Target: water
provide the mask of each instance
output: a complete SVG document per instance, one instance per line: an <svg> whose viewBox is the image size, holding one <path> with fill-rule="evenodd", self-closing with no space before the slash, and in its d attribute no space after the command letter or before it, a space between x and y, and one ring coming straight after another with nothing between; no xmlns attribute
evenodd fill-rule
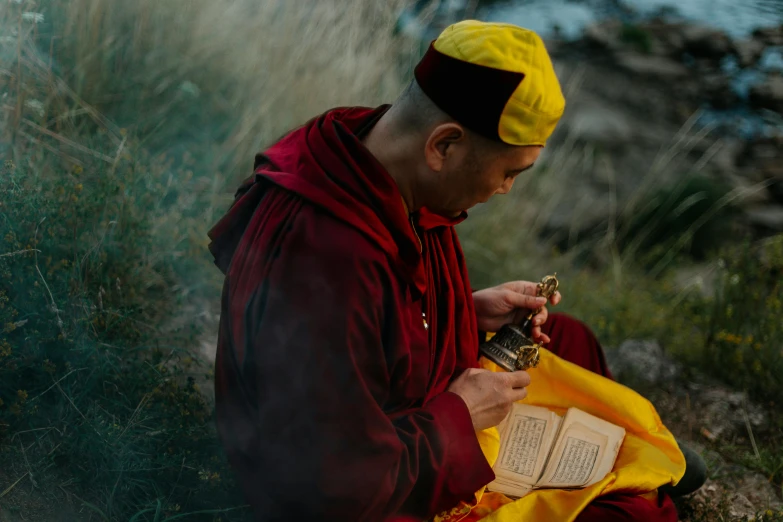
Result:
<svg viewBox="0 0 783 522"><path fill-rule="evenodd" d="M581 35L583 28L615 13L608 6L598 6L582 2L563 0L525 0L518 2L510 3L494 4L479 10L477 17L485 21L512 23L532 30L541 35L551 35L555 27L559 28L562 36L568 39L574 39Z"/></svg>
<svg viewBox="0 0 783 522"><path fill-rule="evenodd" d="M671 11L688 20L701 22L722 29L734 37L746 36L756 28L778 25L783 21L783 1L779 0L681 0L677 2L669 0L626 0L626 3L643 14L648 14L663 9Z"/></svg>
<svg viewBox="0 0 783 522"><path fill-rule="evenodd" d="M545 35L551 34L555 26L559 27L562 34L569 39L578 37L585 26L611 16L632 20L662 14L669 18L679 18L720 28L733 37L743 37L749 35L755 28L773 26L783 23L783 0L602 0L517 0L512 2L490 3L479 10L477 17L487 21L504 21L523 26Z"/></svg>

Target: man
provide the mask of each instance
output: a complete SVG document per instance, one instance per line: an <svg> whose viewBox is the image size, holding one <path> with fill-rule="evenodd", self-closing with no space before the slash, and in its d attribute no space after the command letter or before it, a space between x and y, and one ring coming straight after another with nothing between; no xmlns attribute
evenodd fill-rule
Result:
<svg viewBox="0 0 783 522"><path fill-rule="evenodd" d="M515 178L533 166L563 112L565 102L544 44L536 34L514 26L467 21L447 28L417 66L415 80L395 104L372 109L343 107L319 116L257 156L254 175L238 190L233 207L210 233L216 263L226 275L216 367L216 403L220 436L257 520L424 520L463 501L494 478L474 432L499 424L514 401L523 399L531 377L525 372L497 373L477 369L479 331L494 331L536 309L534 338L551 343L556 353L606 376L608 371L595 338L577 322L562 316L542 327L547 318L546 300L535 296L534 283L516 282L473 293L454 226L466 217L466 209L511 190ZM653 502L632 495L596 501L583 514L582 520L674 520L676 516L668 496Z"/></svg>

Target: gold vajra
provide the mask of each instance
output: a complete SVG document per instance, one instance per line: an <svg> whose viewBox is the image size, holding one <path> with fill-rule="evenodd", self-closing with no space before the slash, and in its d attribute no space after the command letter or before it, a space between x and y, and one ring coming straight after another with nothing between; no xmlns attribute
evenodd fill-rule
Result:
<svg viewBox="0 0 783 522"><path fill-rule="evenodd" d="M517 349L517 355L516 368L520 370L525 370L537 366L539 361L539 351L542 346L539 344L531 341L531 344L524 344ZM537 297L544 297L548 300L556 293L559 286L556 272L554 275L545 276L537 286ZM527 321L531 321L534 316L541 312L541 307L528 315ZM527 336L530 332L524 332Z"/></svg>
<svg viewBox="0 0 783 522"><path fill-rule="evenodd" d="M549 276L545 276L542 280L537 286L537 295L548 299L555 295L557 291L559 286L559 282L557 278L557 272L553 275Z"/></svg>

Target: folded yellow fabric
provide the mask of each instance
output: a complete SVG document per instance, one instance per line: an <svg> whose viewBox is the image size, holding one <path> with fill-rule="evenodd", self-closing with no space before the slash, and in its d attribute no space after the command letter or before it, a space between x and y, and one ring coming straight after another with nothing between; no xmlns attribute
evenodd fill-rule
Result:
<svg viewBox="0 0 783 522"><path fill-rule="evenodd" d="M545 349L541 349L539 367L529 370L532 380L525 403L545 407L563 416L569 407L575 407L625 428L627 432L613 471L601 481L584 489L570 490L535 490L519 500L505 504L480 520L490 522L573 521L590 502L599 496L617 491L646 494L665 484L676 484L685 473L685 460L671 432L663 425L655 408L648 400L629 388L564 360ZM483 451L490 465L494 465L499 451L499 435L496 428L477 433ZM482 367L495 371L504 371L482 357ZM466 514L465 510L453 512L456 517L444 516L440 520L458 520ZM484 494L483 489L476 493L476 503L473 508L481 505ZM490 502L497 503L496 497Z"/></svg>

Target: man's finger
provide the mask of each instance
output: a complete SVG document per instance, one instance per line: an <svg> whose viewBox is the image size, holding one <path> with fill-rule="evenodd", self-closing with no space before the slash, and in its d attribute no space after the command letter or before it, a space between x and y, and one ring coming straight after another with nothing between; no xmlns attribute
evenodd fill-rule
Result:
<svg viewBox="0 0 783 522"><path fill-rule="evenodd" d="M541 311L533 317L533 325L539 326L545 323L548 317L548 311L546 307L541 307Z"/></svg>
<svg viewBox="0 0 783 522"><path fill-rule="evenodd" d="M559 304L561 301L562 297L559 291L558 290L555 294L551 296L550 301L553 306Z"/></svg>
<svg viewBox="0 0 783 522"><path fill-rule="evenodd" d="M516 371L508 373L509 377L509 383L511 386L511 388L522 388L526 387L530 384L531 380L528 372L524 371Z"/></svg>
<svg viewBox="0 0 783 522"><path fill-rule="evenodd" d="M535 283L524 281L513 281L502 285L506 288L518 293L526 295L535 296L537 293L537 284Z"/></svg>
<svg viewBox="0 0 783 522"><path fill-rule="evenodd" d="M535 339L539 339L542 335L541 327L540 326L536 326L532 328L531 333L532 337Z"/></svg>
<svg viewBox="0 0 783 522"><path fill-rule="evenodd" d="M527 295L512 291L510 291L506 294L506 298L509 303L516 308L522 308L534 310L546 305L547 299L543 297L539 297Z"/></svg>
<svg viewBox="0 0 783 522"><path fill-rule="evenodd" d="M527 388L518 388L512 390L509 394L509 398L514 402L516 402L525 399L527 396Z"/></svg>

